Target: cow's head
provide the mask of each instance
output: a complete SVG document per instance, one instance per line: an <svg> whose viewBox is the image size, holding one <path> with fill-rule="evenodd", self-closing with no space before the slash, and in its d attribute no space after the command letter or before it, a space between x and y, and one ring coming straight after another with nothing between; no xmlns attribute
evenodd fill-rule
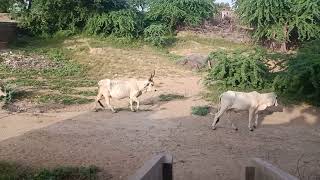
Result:
<svg viewBox="0 0 320 180"><path fill-rule="evenodd" d="M152 74L151 72L151 74L145 85L147 93L148 92L157 91L155 87L154 88L154 83L155 69Z"/></svg>
<svg viewBox="0 0 320 180"><path fill-rule="evenodd" d="M263 110L267 108L267 107L274 106L278 106L277 97L277 95L276 94L272 92L273 93L269 93L263 94L265 95L260 98L264 98L260 101L262 102L259 104L258 110Z"/></svg>

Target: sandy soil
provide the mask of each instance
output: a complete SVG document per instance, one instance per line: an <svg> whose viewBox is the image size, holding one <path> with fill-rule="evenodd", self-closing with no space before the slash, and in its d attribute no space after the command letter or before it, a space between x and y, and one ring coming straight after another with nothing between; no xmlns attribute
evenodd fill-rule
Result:
<svg viewBox="0 0 320 180"><path fill-rule="evenodd" d="M247 128L247 113L243 112L226 114L222 119L216 131L211 130L212 114L205 117L197 117L190 114L191 106L209 104L200 98L199 94L201 87L198 76L165 78L158 80L158 91L154 94L147 94L142 97L141 112L129 112L127 101L116 101L112 103L123 110L115 114L108 111L91 112L92 104L53 112L40 115L21 113L0 118L0 160L16 161L20 163L37 167L51 167L59 165L96 165L102 169L101 179L124 179L142 165L144 161L156 154L165 152L170 153L174 156L174 179L240 179L243 167L251 157L259 157L269 161L286 171L303 179L320 174L320 110L306 105L299 106L270 108L260 115L261 126L253 132L249 132ZM167 102L159 102L158 95L164 93L177 93L185 95L186 99ZM238 132L233 131L225 118L230 118L240 127Z"/></svg>

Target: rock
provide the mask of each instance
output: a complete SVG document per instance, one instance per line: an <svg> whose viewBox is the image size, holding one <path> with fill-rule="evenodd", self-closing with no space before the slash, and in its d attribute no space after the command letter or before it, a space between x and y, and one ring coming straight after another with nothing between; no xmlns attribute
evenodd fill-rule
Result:
<svg viewBox="0 0 320 180"><path fill-rule="evenodd" d="M203 68L207 65L208 59L208 58L209 57L198 54L193 54L186 56L178 61L177 64L185 66L194 70L194 69L199 70Z"/></svg>

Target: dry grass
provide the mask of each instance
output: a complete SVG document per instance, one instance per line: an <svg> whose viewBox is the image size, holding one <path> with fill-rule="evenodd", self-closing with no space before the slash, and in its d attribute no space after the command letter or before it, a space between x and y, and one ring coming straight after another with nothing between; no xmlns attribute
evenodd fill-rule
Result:
<svg viewBox="0 0 320 180"><path fill-rule="evenodd" d="M186 75L189 71L183 69L175 64L174 61L171 60L170 55L165 52L146 46L137 47L131 48L123 48L113 47L109 44L90 39L85 39L79 42L76 47L73 45L68 46L68 43L64 44L70 49L73 49L72 54L75 60L79 62L88 66L89 70L89 75L94 77L105 78L118 78L122 77L131 78L144 78L148 77L153 70L156 70L156 75L159 76L164 77L168 76L173 77L178 76L182 76Z"/></svg>

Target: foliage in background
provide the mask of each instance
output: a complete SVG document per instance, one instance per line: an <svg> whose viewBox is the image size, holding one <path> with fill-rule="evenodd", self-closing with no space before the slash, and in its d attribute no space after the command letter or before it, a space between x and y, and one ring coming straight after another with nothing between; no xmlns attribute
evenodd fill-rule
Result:
<svg viewBox="0 0 320 180"><path fill-rule="evenodd" d="M320 37L320 1L308 0L236 0L236 9L240 18L244 23L249 25L255 28L253 32L253 37L258 40L262 40L266 39L282 43L282 50L287 50L286 45L290 40L297 40L297 39L302 41Z"/></svg>
<svg viewBox="0 0 320 180"><path fill-rule="evenodd" d="M264 56L262 52L256 51L237 51L231 52L219 51L219 52L211 52L208 58L215 64L208 74L206 81L206 84L210 85L214 84L218 85L222 85L226 88L229 87L247 89L261 89L266 88L269 84L269 76L268 69L264 63L263 64Z"/></svg>
<svg viewBox="0 0 320 180"><path fill-rule="evenodd" d="M147 19L152 22L156 21L164 24L174 31L179 25L198 26L202 21L211 17L215 9L214 6L213 1L209 0L204 0L200 1L198 0L194 1L186 0L151 0L149 9L147 13Z"/></svg>
<svg viewBox="0 0 320 180"><path fill-rule="evenodd" d="M279 73L274 82L274 86L275 90L290 99L297 100L305 100L313 103L320 106L320 40L316 40L305 44L298 52L296 57L288 61L287 68L284 72Z"/></svg>
<svg viewBox="0 0 320 180"><path fill-rule="evenodd" d="M115 36L131 38L136 37L143 32L143 26L144 28L143 20L143 16L136 11L132 9L126 9L124 10L117 11L113 11L109 14L112 20L113 29L112 32Z"/></svg>
<svg viewBox="0 0 320 180"><path fill-rule="evenodd" d="M191 109L191 113L194 115L202 116L206 116L209 112L210 110L209 106L193 106Z"/></svg>
<svg viewBox="0 0 320 180"><path fill-rule="evenodd" d="M198 25L206 19L212 16L214 8L213 1L207 0L198 1L182 0L166 0L165 2L158 0L92 0L88 1L84 0L33 0L30 10L25 8L18 18L21 27L28 29L32 34L37 36L42 35L51 36L57 32L68 30L74 33L79 33L83 31L90 35L102 35L104 36L113 35L117 37L132 38L136 38L148 34L146 38L149 41L150 36L158 40L151 40L152 44L163 44L164 36L154 35L158 33L166 35L176 29L178 25L190 25L194 26ZM163 27L171 30L163 33ZM162 24L163 26L153 26L153 24ZM149 28L145 30L146 26Z"/></svg>
<svg viewBox="0 0 320 180"><path fill-rule="evenodd" d="M170 41L172 38L170 36L170 30L165 25L161 24L153 24L144 29L144 39L146 42L150 42L152 45L159 46L164 46L170 43Z"/></svg>
<svg viewBox="0 0 320 180"><path fill-rule="evenodd" d="M12 0L2 0L0 4L0 13L8 13L9 11L9 9L12 4Z"/></svg>

